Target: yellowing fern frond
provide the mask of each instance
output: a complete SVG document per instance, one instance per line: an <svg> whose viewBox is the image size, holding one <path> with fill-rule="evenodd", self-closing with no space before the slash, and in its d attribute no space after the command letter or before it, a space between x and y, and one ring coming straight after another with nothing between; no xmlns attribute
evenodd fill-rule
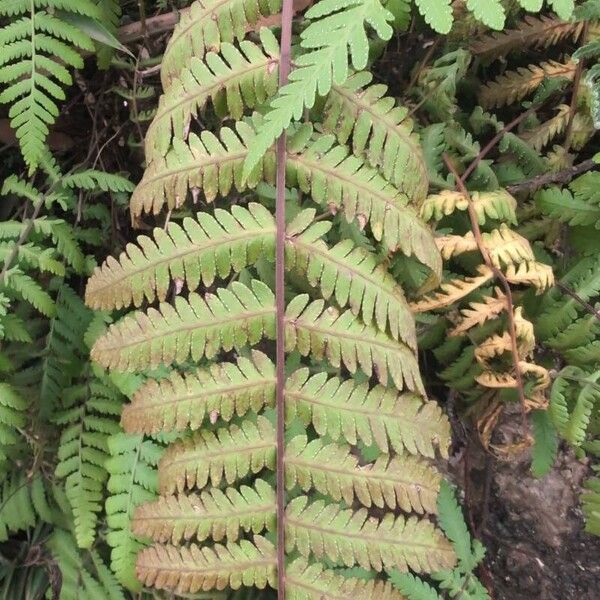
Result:
<svg viewBox="0 0 600 600"><path fill-rule="evenodd" d="M557 114L537 127L521 134L520 137L536 150L540 151L565 130L570 116L570 107L565 104L561 104L556 108Z"/></svg>
<svg viewBox="0 0 600 600"><path fill-rule="evenodd" d="M161 496L155 502L147 503L137 508L132 523L132 531L139 536L149 538L156 542L178 544L183 540L187 541L194 538L201 542L210 537L213 541L219 542L225 539L229 542L236 542L242 532L258 534L265 530L275 530L275 493L272 487L261 479L257 479L252 487L243 485L238 489L231 487L223 491L217 488L210 488L200 494Z"/></svg>
<svg viewBox="0 0 600 600"><path fill-rule="evenodd" d="M224 42L230 43L243 39L248 29L253 27L264 17L278 13L281 9L281 0L265 3L253 3L249 0L198 0L192 3L188 11L182 12L181 17L169 41L162 61L161 78L163 88L167 91L173 79L179 76L183 68L195 57L202 59L207 51L218 52Z"/></svg>
<svg viewBox="0 0 600 600"><path fill-rule="evenodd" d="M418 301L411 303L411 307L414 312L424 312L445 307L455 303L469 294L492 280L494 276L492 270L481 264L478 268L478 275L461 279L454 279L448 282L444 283L440 286L441 291L432 294Z"/></svg>
<svg viewBox="0 0 600 600"><path fill-rule="evenodd" d="M506 297L500 289L496 287L495 292L495 296L485 296L482 302L471 302L467 308L461 310L461 317L456 325L450 332L450 336L458 336L465 333L474 327L481 325L487 321L498 317L501 313L507 309L507 302Z"/></svg>
<svg viewBox="0 0 600 600"><path fill-rule="evenodd" d="M209 430L201 430L191 437L172 444L163 455L159 464L159 487L162 494L171 494L195 487L202 489L210 480L211 486L218 487L224 479L230 486L238 479L251 473L255 474L267 467L273 470L275 461L275 432L273 426L265 417L259 416L255 424L250 420L243 421L240 426L234 424L227 428L221 428L215 433Z"/></svg>
<svg viewBox="0 0 600 600"><path fill-rule="evenodd" d="M471 192L471 200L480 225L485 224L488 219L504 221L511 223L516 223L516 199L505 190L500 189L490 192ZM457 211L467 211L469 203L467 199L460 191L444 190L438 194L427 197L420 210L421 217L426 221L433 219L437 221Z"/></svg>
<svg viewBox="0 0 600 600"><path fill-rule="evenodd" d="M141 551L137 559L136 573L143 585L152 586L161 590L167 590L180 594L194 594L200 591L221 590L227 587L238 590L242 585L253 586L262 589L268 585L276 587L276 558L274 546L264 538L255 535L252 541L242 540L238 543L230 543L225 546L217 544L213 547L183 546L155 545Z"/></svg>

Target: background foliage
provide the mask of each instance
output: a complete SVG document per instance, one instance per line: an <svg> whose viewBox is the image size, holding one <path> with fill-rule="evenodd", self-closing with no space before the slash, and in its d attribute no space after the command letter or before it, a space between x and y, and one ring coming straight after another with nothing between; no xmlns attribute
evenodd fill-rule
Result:
<svg viewBox="0 0 600 600"><path fill-rule="evenodd" d="M385 577L365 567L343 568L331 557L309 567L305 556L293 562L297 579L312 578L317 588L376 598L487 598L483 545L471 536L451 489L423 457L442 456L449 440L445 414L473 440L502 461L531 450L533 474L543 478L565 444L593 463L600 454L600 310L600 176L596 170L600 116L599 41L600 3L596 0L357 0L297 4L291 81L278 90L278 2L229 1L213 20L210 3L97 0L0 0L0 141L1 165L0 246L0 579L3 598L106 598L171 597L138 582L135 561L152 537L162 542L243 532L238 550L249 553L246 531L274 530L269 515L244 523L181 523L176 531L151 531L144 515L168 487L157 469L203 420L224 439L233 434L224 425L268 438L272 414L243 421L269 405L269 361L243 351L227 354L227 377L255 374L261 394L235 399L217 394L202 414L153 412L148 399L218 384L225 372L207 368L194 375L180 344L165 345L147 361L140 348L121 356L105 331L133 305L144 310L157 300L168 324L170 301L183 311L182 289L215 292L220 279L246 304L250 288L264 306L273 282L274 141L287 128L288 257L293 269L288 296L310 293L346 311L348 322L412 348L418 340L421 372L401 373L397 356L387 361L396 386L403 377L418 394L422 377L431 400L407 402L402 415L344 430L346 446L336 446L340 426L313 421L306 438L306 420L292 422L287 436L295 454L314 463L294 476L317 503L375 506L371 514L431 513L458 563L432 564L421 577L392 568ZM315 458L328 454L354 474L358 461L397 469L420 489L433 480L433 494L363 490L357 480L324 483ZM327 365L314 340L287 360L298 389L321 370L332 380L358 370L357 384L383 383L382 364L353 366L344 353ZM227 486L211 471L213 490L191 498L195 505L230 507L254 501L272 502L271 474L234 483L227 463ZM591 474L581 499L588 532L600 534L600 484ZM209 333L206 357L213 358L218 344L239 350L253 328L246 323L236 331ZM268 598L272 591L198 592L198 598ZM330 325L322 300L309 305L307 321ZM200 236L220 245L221 253L197 253ZM232 292L213 294L213 310L219 296L224 311L236 305ZM366 283L345 290L344 268ZM517 424L517 436L508 441L500 434L505 423ZM168 366L178 347L183 376ZM417 414L412 433L394 427ZM150 321L160 334L161 326L155 310ZM461 445L455 430L451 455Z"/></svg>

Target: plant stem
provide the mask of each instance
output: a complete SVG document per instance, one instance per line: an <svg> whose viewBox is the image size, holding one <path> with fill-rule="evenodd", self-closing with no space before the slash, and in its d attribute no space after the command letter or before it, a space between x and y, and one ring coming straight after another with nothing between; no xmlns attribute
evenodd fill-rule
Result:
<svg viewBox="0 0 600 600"><path fill-rule="evenodd" d="M284 132L277 141L276 158L276 260L275 268L276 284L276 398L277 420L277 466L276 481L277 503L277 542L278 600L285 600L285 505L286 501L284 467L285 435L285 266L285 234L286 230L285 203L286 183L285 179L286 155L286 137ZM293 0L283 0L281 19L281 45L279 85L284 86L287 82L291 64L291 34L293 15Z"/></svg>

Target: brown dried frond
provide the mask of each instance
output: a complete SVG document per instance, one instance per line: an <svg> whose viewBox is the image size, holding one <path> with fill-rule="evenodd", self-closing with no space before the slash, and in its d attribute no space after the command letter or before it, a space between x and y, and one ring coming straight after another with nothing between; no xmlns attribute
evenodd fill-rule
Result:
<svg viewBox="0 0 600 600"><path fill-rule="evenodd" d="M546 48L559 42L568 37L576 41L583 31L583 22L565 22L557 17L545 16L536 17L532 16L526 16L515 29L492 33L477 40L471 47L471 52L483 58L487 61L491 61L503 56L514 50L522 50L527 47L540 48Z"/></svg>
<svg viewBox="0 0 600 600"><path fill-rule="evenodd" d="M505 106L522 99L537 89L542 83L545 78L563 77L570 80L574 78L577 66L573 61L562 63L552 60L538 64L520 68L514 71L508 71L501 75L493 81L485 85L481 90L479 96L479 102L484 109Z"/></svg>

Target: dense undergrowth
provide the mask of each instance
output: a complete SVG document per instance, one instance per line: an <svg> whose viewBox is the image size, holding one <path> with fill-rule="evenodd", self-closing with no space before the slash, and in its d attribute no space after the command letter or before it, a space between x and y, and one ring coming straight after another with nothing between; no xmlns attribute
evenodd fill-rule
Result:
<svg viewBox="0 0 600 600"><path fill-rule="evenodd" d="M327 0L294 3L290 79L280 87L280 1L0 0L0 267L0 587L3 599L274 598L283 568L288 600L494 598L482 544L468 528L452 487L442 476L462 453L460 436L502 462L530 454L533 475L544 478L562 446L593 465L600 455L600 177L596 128L600 126L600 2L596 0ZM580 500L589 533L600 534L600 482L591 472ZM285 423L277 423L277 324L285 327ZM286 232L275 220L277 163L285 169ZM285 276L283 303L276 302L275 258L278 237L283 240ZM277 530L285 533L285 550L277 553ZM509 442L501 432L508 425L518 432Z"/></svg>

